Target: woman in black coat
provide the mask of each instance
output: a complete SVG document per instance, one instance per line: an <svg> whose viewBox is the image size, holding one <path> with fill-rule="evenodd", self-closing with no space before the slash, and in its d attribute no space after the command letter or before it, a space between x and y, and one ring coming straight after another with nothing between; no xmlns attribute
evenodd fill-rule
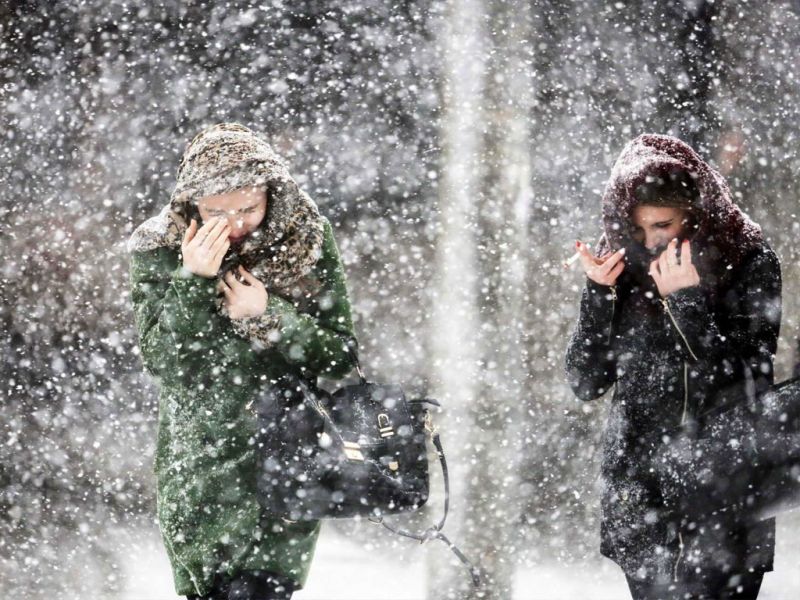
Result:
<svg viewBox="0 0 800 600"><path fill-rule="evenodd" d="M614 387L607 424L603 435L601 553L621 565L634 598L756 598L764 572L773 570L774 519L748 524L731 512L690 519L659 482L651 461L670 444L676 431L691 429L698 416L718 406L756 395L771 385L781 312L780 264L757 226L734 204L724 179L683 142L665 135L643 135L628 143L614 167L603 198L604 237L594 254L579 241L578 248L587 279L581 301L579 321L567 347L566 367L569 383L580 400L595 400Z"/></svg>

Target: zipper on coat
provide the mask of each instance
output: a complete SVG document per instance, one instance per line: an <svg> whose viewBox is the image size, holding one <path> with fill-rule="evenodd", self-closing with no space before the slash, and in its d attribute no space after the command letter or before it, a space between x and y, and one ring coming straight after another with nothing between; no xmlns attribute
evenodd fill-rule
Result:
<svg viewBox="0 0 800 600"><path fill-rule="evenodd" d="M687 414L688 404L688 364L684 359L683 364L683 369L684 391L684 400L682 414L680 422L681 426L685 423Z"/></svg>
<svg viewBox="0 0 800 600"><path fill-rule="evenodd" d="M688 352L694 361L699 360L689 344L688 340L678 325L670 309L667 298L662 298L661 301L665 311L669 317L674 327L681 337ZM685 423L688 409L688 398L689 394L688 385L688 364L684 359L683 366L684 399L680 423L682 425ZM673 567L673 578L674 582L678 582L678 571L680 563L683 558L685 548L681 530L679 527L678 534L678 554Z"/></svg>
<svg viewBox="0 0 800 600"><path fill-rule="evenodd" d="M684 359L683 364L684 398L683 407L680 423L682 425L685 423L687 414L688 404L688 364ZM679 526L678 534L679 548L677 557L673 569L673 581L678 582L678 568L684 553L684 544L680 527Z"/></svg>
<svg viewBox="0 0 800 600"><path fill-rule="evenodd" d="M668 302L666 298L662 298L661 301L667 314L672 322L675 328L683 340L686 348L692 357L696 361L699 360L691 348L686 337L678 325L671 312Z"/></svg>
<svg viewBox="0 0 800 600"><path fill-rule="evenodd" d="M610 286L612 307L611 308L611 318L609 324L609 330L607 338L607 344L610 345L612 336L613 324L614 317L615 313L615 307L618 296L617 297L616 285Z"/></svg>
<svg viewBox="0 0 800 600"><path fill-rule="evenodd" d="M678 583L678 567L681 560L683 556L684 548L684 544L682 536L682 533L679 529L678 533L679 547L678 556L675 563L673 570L673 581Z"/></svg>

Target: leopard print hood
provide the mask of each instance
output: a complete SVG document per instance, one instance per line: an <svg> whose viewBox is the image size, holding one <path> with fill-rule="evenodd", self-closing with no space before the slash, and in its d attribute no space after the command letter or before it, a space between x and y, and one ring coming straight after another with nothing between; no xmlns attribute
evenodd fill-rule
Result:
<svg viewBox="0 0 800 600"><path fill-rule="evenodd" d="M299 188L282 161L273 151L263 136L238 123L221 123L203 129L189 144L178 168L176 185L169 202L157 215L147 220L135 229L127 244L128 252L141 252L163 247L174 248L179 251L185 231L196 210L196 202L203 197L231 192L244 187L254 186L267 192L267 212L260 226L234 251L229 249L218 274L218 278L242 264L271 291L291 290L311 270L321 256L324 228L324 221L312 199Z"/></svg>

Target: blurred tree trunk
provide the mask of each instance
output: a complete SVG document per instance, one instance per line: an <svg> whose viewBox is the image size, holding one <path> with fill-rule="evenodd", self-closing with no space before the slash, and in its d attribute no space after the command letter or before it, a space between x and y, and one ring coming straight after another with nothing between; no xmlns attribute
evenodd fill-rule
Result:
<svg viewBox="0 0 800 600"><path fill-rule="evenodd" d="M530 382L527 356L530 331L525 327L530 306L528 267L532 246L529 234L533 197L531 170L531 128L530 117L534 87L533 74L529 66L533 51L531 47L531 23L528 5L500 1L492 5L486 104L493 109L487 112L484 148L485 173L480 214L480 253L478 269L481 274L481 322L482 377L472 416L477 461L472 463L466 503L476 509L465 538L484 568L487 581L486 598L507 599L513 597L513 578L519 551L522 505L520 470L525 435L523 418L530 394Z"/></svg>
<svg viewBox="0 0 800 600"><path fill-rule="evenodd" d="M479 508L465 504L465 487L471 485L469 464L473 455L473 426L470 413L478 394L480 317L479 313L478 242L475 224L481 196L481 169L485 47L484 8L481 0L453 0L448 6L442 21L440 35L444 56L443 108L440 137L442 149L439 192L439 224L432 320L430 329L432 357L430 379L436 396L442 399L445 409L438 419L445 449L449 457L451 489L451 514L446 529L448 535L472 557L477 558L475 548L464 543L469 529L469 514L480 514ZM429 545L428 580L427 588L430 599L457 598L463 590L461 583L467 579L463 568L450 553L438 545ZM434 493L430 501L431 511L437 515L441 505L441 495Z"/></svg>
<svg viewBox="0 0 800 600"><path fill-rule="evenodd" d="M459 329L466 345L449 345L442 350L458 361L453 372L440 374L440 381L456 374L461 381L471 376L470 393L458 397L458 419L467 435L447 445L457 450L459 488L452 521L458 523L456 539L485 574L483 590L472 591L462 566L448 569L445 581L429 579L429 597L465 597L507 599L513 595L513 579L521 514L519 470L523 436L522 417L527 378L525 313L528 309L527 258L530 252L528 236L530 207L532 203L529 116L532 99L532 84L527 10L513 3L494 3L488 14L491 31L482 32L477 21L463 21L467 15L477 17L484 9L474 2L448 14L453 53L450 57L451 94L444 122L445 158L443 168L446 185L442 189L442 237L439 255L452 258L453 236L471 248L458 250L459 260L470 257L471 287L465 287L462 268L450 293L466 294L463 300L472 316L470 329ZM456 82L459 73L465 74L457 61L464 60L473 69L482 61L477 52L486 56L485 87L461 88ZM449 289L447 262L441 262L443 289ZM468 363L478 368L468 368L456 356L469 347ZM481 165L467 174L463 165ZM487 107L480 111L463 109L478 106ZM441 307L451 305L440 296ZM460 108L460 118L449 112ZM456 40L465 44L457 51ZM462 220L451 218L457 212Z"/></svg>

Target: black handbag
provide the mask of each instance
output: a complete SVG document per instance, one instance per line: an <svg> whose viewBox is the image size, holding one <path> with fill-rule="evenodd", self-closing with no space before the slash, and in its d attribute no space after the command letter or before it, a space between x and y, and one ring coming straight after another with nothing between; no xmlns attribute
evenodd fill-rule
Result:
<svg viewBox="0 0 800 600"><path fill-rule="evenodd" d="M468 569L476 587L480 584L479 572L442 532L449 508L449 482L447 466L439 435L433 425L431 411L440 404L431 398L408 399L398 385L369 382L363 374L355 351L349 347L360 380L330 393L318 387L316 381L288 373L261 388L253 403L258 425L256 440L258 467L256 487L259 503L271 514L289 521L365 517L397 534L423 542L433 539L442 539ZM386 516L419 510L429 498L428 439L433 443L442 469L445 489L444 514L439 522L418 534L394 526L383 520Z"/></svg>
<svg viewBox="0 0 800 600"><path fill-rule="evenodd" d="M800 378L794 378L774 385L760 395L755 393L750 371L746 369L747 380L742 394L732 394L729 402L698 416L698 421L689 432L675 432L669 445L665 445L656 457L655 468L663 489L676 498L675 504L690 517L726 512L745 522L756 522L800 506Z"/></svg>

